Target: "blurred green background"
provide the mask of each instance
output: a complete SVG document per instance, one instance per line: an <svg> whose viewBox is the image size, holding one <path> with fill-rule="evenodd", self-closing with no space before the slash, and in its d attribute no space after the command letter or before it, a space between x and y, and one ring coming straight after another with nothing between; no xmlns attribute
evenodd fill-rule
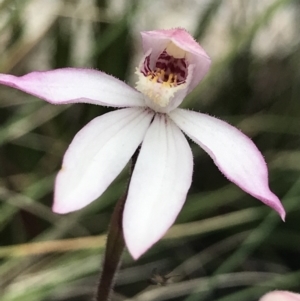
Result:
<svg viewBox="0 0 300 301"><path fill-rule="evenodd" d="M21 75L34 70L46 70L62 67L90 67L102 70L134 85L134 69L141 57L141 43L139 31L183 26L188 29L212 58L212 66L208 75L182 105L226 120L251 137L264 155L269 167L271 189L280 197L287 212L286 223L282 222L276 213L226 180L208 156L197 146L191 143L195 161L193 183L185 205L176 222L167 235L140 259L134 262L126 251L116 285L113 300L149 301L154 300L253 301L269 290L278 289L300 290L300 134L300 1L296 0L184 0L131 0L0 0L0 72ZM105 244L105 235L114 204L126 187L127 168L102 196L85 209L63 216L51 213L54 176L60 167L64 152L76 133L93 118L110 110L99 106L81 104L54 106L19 91L0 86L0 262L0 301L77 301L91 300L94 293ZM167 283L156 282L149 284L155 273Z"/></svg>

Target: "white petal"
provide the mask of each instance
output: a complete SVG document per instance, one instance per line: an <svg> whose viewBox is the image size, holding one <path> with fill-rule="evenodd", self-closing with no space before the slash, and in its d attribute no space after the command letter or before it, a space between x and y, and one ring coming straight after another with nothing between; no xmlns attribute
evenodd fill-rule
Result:
<svg viewBox="0 0 300 301"><path fill-rule="evenodd" d="M64 68L42 72L34 72L18 77L12 75L0 74L0 84L6 85L23 91L27 93L43 99L54 104L81 103L88 103L116 107L139 106L144 106L143 95L123 82L113 77L102 72L90 69Z"/></svg>
<svg viewBox="0 0 300 301"><path fill-rule="evenodd" d="M170 112L170 116L177 125L193 140L209 154L222 173L231 181L237 185L242 189L272 208L278 212L283 220L285 216L285 211L280 201L276 195L270 191L268 183L268 172L266 164L262 155L253 142L244 134L234 127L223 121L205 114L179 109Z"/></svg>
<svg viewBox="0 0 300 301"><path fill-rule="evenodd" d="M266 294L259 300L261 301L300 301L300 294L295 293L287 291L281 291L277 290L279 291L273 291Z"/></svg>
<svg viewBox="0 0 300 301"><path fill-rule="evenodd" d="M184 203L192 180L192 176L193 162L191 150L186 139L180 130L167 116L158 114L148 130L144 140L142 146L132 177L123 215L123 228L126 244L130 252L135 259L140 256L156 242L160 239L174 222Z"/></svg>
<svg viewBox="0 0 300 301"><path fill-rule="evenodd" d="M75 136L66 153L63 160L62 168L58 174L56 179L53 210L58 213L65 213L80 209L90 203L102 194L125 166L139 145L142 141L151 121L153 114L146 110L134 108L129 108L111 112L96 118L89 123Z"/></svg>

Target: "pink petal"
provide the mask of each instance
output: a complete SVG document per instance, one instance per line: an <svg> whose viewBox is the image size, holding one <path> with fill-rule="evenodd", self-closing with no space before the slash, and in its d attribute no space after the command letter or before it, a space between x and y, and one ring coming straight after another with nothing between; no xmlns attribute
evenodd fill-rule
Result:
<svg viewBox="0 0 300 301"><path fill-rule="evenodd" d="M62 167L56 178L53 211L59 213L65 213L83 208L101 195L121 171L125 166L143 139L151 121L153 114L143 109L131 108L111 112L96 118L89 123L75 136L64 157Z"/></svg>
<svg viewBox="0 0 300 301"><path fill-rule="evenodd" d="M42 72L33 72L20 77L4 74L0 74L0 84L6 85L23 91L27 93L43 99L54 104L63 104L81 102L115 107L138 106L144 106L143 96L135 90L127 85L123 82L111 76L99 71L88 69L65 68Z"/></svg>
<svg viewBox="0 0 300 301"><path fill-rule="evenodd" d="M186 51L187 53L186 57L189 64L193 64L195 68L193 72L193 79L190 85L188 92L190 92L202 79L205 76L209 69L211 61L209 57L204 50L185 29L179 28L174 28L176 29L163 30L147 31L141 32L142 37L143 41L143 45L144 53L147 53L152 48L151 58L156 61L161 52L165 49L170 42L172 42L180 48Z"/></svg>
<svg viewBox="0 0 300 301"><path fill-rule="evenodd" d="M268 184L268 174L267 167L262 155L253 142L236 128L223 121L205 114L198 113L181 109L176 109L169 114L172 119L187 135L204 149L211 157L220 170L229 180L233 182L245 191L266 204L278 212L284 221L285 215L285 211L280 201L275 194L270 191Z"/></svg>
<svg viewBox="0 0 300 301"><path fill-rule="evenodd" d="M192 178L193 163L191 150L184 136L177 126L165 115L157 115L147 132L133 173L123 215L123 228L125 240L130 253L136 259L160 239L174 222L184 203Z"/></svg>
<svg viewBox="0 0 300 301"><path fill-rule="evenodd" d="M275 291L268 293L261 298L260 301L300 301L300 294L298 294L286 291Z"/></svg>

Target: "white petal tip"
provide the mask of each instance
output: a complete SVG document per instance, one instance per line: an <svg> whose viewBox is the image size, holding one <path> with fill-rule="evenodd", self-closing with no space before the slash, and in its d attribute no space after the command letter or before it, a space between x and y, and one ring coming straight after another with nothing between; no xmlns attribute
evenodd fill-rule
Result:
<svg viewBox="0 0 300 301"><path fill-rule="evenodd" d="M75 210L70 210L69 208L67 209L66 207L58 205L59 204L54 203L52 207L52 211L55 213L60 214L66 214L71 212Z"/></svg>
<svg viewBox="0 0 300 301"><path fill-rule="evenodd" d="M281 291L277 290L279 291L273 291L266 294L259 300L262 301L299 301L300 299L300 294L292 293L294 292L285 291Z"/></svg>
<svg viewBox="0 0 300 301"><path fill-rule="evenodd" d="M149 239L144 239L146 238L144 237L149 237L146 235L142 237L138 237L138 233L132 233L132 231L126 231L126 227L125 229L123 223L123 229L125 244L130 254L134 260L137 260L145 253L156 243L158 239L149 241Z"/></svg>
<svg viewBox="0 0 300 301"><path fill-rule="evenodd" d="M138 260L149 248L145 249L146 248L138 248L135 246L134 248L130 247L127 246L128 250L130 254L134 260Z"/></svg>
<svg viewBox="0 0 300 301"><path fill-rule="evenodd" d="M130 252L131 255L134 260L138 260L141 256L143 254L134 254Z"/></svg>
<svg viewBox="0 0 300 301"><path fill-rule="evenodd" d="M61 214L67 214L81 209L86 206L84 205L79 204L79 202L73 201L65 201L67 200L62 201L58 201L58 200L54 198L54 201L52 206L52 210L54 213Z"/></svg>

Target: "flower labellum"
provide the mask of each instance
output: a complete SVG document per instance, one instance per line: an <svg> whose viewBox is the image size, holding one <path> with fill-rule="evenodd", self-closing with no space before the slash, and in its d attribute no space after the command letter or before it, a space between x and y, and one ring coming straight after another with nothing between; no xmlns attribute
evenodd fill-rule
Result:
<svg viewBox="0 0 300 301"><path fill-rule="evenodd" d="M41 98L53 104L61 104L81 102L109 106L121 109L97 117L79 131L71 143L63 159L62 167L57 176L55 184L53 211L59 213L66 213L83 208L100 196L123 169L141 143L142 145L132 176L123 215L123 228L126 245L133 257L137 258L161 238L174 222L184 203L192 180L193 162L191 150L183 132L207 152L224 175L242 189L278 212L283 220L285 216L285 212L279 199L269 189L267 167L262 155L252 141L237 129L225 122L208 115L178 108L185 97L202 79L210 67L210 59L200 45L183 29L171 29L142 32L144 55L136 71L138 78L136 90L115 78L99 71L87 69L66 68L43 72L33 72L20 77L0 73L0 83L12 87Z"/></svg>

